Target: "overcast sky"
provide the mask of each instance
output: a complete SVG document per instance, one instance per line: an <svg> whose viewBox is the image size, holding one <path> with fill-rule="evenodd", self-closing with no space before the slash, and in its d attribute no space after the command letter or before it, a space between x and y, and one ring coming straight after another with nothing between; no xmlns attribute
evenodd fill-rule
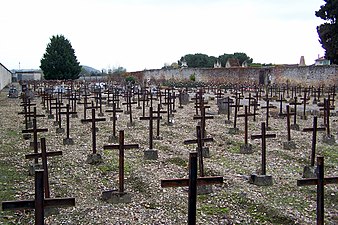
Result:
<svg viewBox="0 0 338 225"><path fill-rule="evenodd" d="M324 0L144 0L15 0L1 1L0 26L1 31L0 40L0 62L9 69L18 69L20 64L21 69L38 69L47 45L53 35L62 34L70 41L80 64L90 66L100 70L121 66L130 71L161 68L166 63L176 62L186 54L202 53L217 57L225 53L244 52L258 63L294 64L299 63L300 56L305 55L305 61L307 65L313 64L318 55L323 55L324 51L318 41L317 26L325 21L315 17L315 12L324 4Z"/></svg>

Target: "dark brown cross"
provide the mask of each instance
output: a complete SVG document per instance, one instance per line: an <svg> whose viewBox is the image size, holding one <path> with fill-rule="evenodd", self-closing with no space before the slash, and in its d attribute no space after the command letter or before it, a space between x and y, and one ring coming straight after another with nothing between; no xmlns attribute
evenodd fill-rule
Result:
<svg viewBox="0 0 338 225"><path fill-rule="evenodd" d="M139 148L139 145L137 144L124 144L124 132L125 131L121 130L119 132L119 144L117 145L104 145L103 149L108 150L115 149L119 149L119 193L124 193L124 150L127 149Z"/></svg>
<svg viewBox="0 0 338 225"><path fill-rule="evenodd" d="M112 140L116 139L116 125L117 117L117 113L120 113L124 111L116 108L116 104L117 103L113 102L113 108L111 109L106 110L106 112L112 112L113 114L111 118L109 119L113 121L113 133L111 137L111 141Z"/></svg>
<svg viewBox="0 0 338 225"><path fill-rule="evenodd" d="M35 103L31 103L31 100L29 98L25 98L23 102L20 106L23 106L24 107L23 112L19 112L18 115L23 114L25 118L25 128L27 129L31 127L32 125L31 120L32 114L31 110L31 106L36 106L36 104Z"/></svg>
<svg viewBox="0 0 338 225"><path fill-rule="evenodd" d="M90 119L81 120L82 123L82 121L87 122L92 122L92 150L93 154L96 154L96 122L105 121L107 120L104 118L95 118L95 110L96 109L92 108L92 118Z"/></svg>
<svg viewBox="0 0 338 225"><path fill-rule="evenodd" d="M234 104L229 105L229 107L234 108L234 124L233 128L236 129L237 129L237 115L239 108L243 107L244 106L240 104L240 99L238 98L238 94L235 95L235 100Z"/></svg>
<svg viewBox="0 0 338 225"><path fill-rule="evenodd" d="M185 139L184 144L197 144L197 150L199 161L199 171L200 177L204 177L204 171L203 154L203 147L205 142L212 142L213 140L213 138L206 138L202 137L202 131L201 126L196 126L196 133L197 139L191 140L186 140Z"/></svg>
<svg viewBox="0 0 338 225"><path fill-rule="evenodd" d="M137 104L137 102L132 101L131 96L132 98L132 94L131 91L129 91L126 96L126 102L122 103L122 105L126 105L127 107L126 111L123 111L127 114L129 114L129 126L133 126L132 108L132 104Z"/></svg>
<svg viewBox="0 0 338 225"><path fill-rule="evenodd" d="M214 117L212 116L206 116L205 111L205 107L201 107L200 109L201 113L201 116L194 116L193 119L196 120L200 120L201 132L202 138L206 137L205 136L206 130L206 120L209 119L214 119Z"/></svg>
<svg viewBox="0 0 338 225"><path fill-rule="evenodd" d="M282 93L280 96L280 99L279 100L275 100L280 103L279 108L279 115L280 117L284 117L285 115L283 112L283 102L286 102L287 101L284 97Z"/></svg>
<svg viewBox="0 0 338 225"><path fill-rule="evenodd" d="M334 107L330 107L330 101L325 98L324 99L324 107L319 109L323 111L324 111L324 124L326 128L328 138L329 137L331 136L330 131L330 110L333 109L334 109Z"/></svg>
<svg viewBox="0 0 338 225"><path fill-rule="evenodd" d="M22 130L22 133L33 133L33 143L34 153L38 153L38 133L41 132L46 132L49 130L46 128L40 128L42 129L37 128L37 122L35 118L33 120L33 127L32 129ZM39 163L38 162L37 158L36 160L35 158L35 164Z"/></svg>
<svg viewBox="0 0 338 225"><path fill-rule="evenodd" d="M227 97L226 97L222 103L227 105L228 110L227 111L227 121L230 121L230 108L233 103L234 103L233 98L232 100L229 96Z"/></svg>
<svg viewBox="0 0 338 225"><path fill-rule="evenodd" d="M75 206L75 198L44 198L44 179L43 170L35 170L35 200L6 201L2 202L2 209L5 210L35 209L35 225L44 225L44 209L47 208L62 207L66 207Z"/></svg>
<svg viewBox="0 0 338 225"><path fill-rule="evenodd" d="M198 178L197 173L198 173L197 168L197 161L198 153L193 152L195 153L190 153L189 158L189 178L187 179L175 179L161 180L161 186L162 188L171 187L182 187L187 186L189 187L188 200L188 225L195 225L196 223L196 214L197 192L197 186L206 185L218 184L222 184L223 182L223 177L204 177Z"/></svg>
<svg viewBox="0 0 338 225"><path fill-rule="evenodd" d="M261 147L262 149L262 161L261 168L262 172L261 175L266 175L266 138L276 138L276 134L266 134L266 126L264 122L262 122L261 125L261 134L259 135L251 135L251 138L252 140L257 139L261 139L262 141Z"/></svg>
<svg viewBox="0 0 338 225"><path fill-rule="evenodd" d="M149 120L149 149L153 149L153 120L161 119L163 117L158 118L157 116L155 117L154 118L153 113L154 113L152 107L150 107L149 110L149 116L147 117L140 117L140 120Z"/></svg>
<svg viewBox="0 0 338 225"><path fill-rule="evenodd" d="M45 198L50 198L49 181L48 174L47 157L57 156L62 155L62 151L58 151L48 152L46 150L46 142L45 138L41 138L41 153L37 153L25 155L26 159L36 159L41 158L43 170L44 170L44 188Z"/></svg>
<svg viewBox="0 0 338 225"><path fill-rule="evenodd" d="M312 132L312 142L311 159L311 166L314 166L315 163L316 147L317 131L325 131L325 127L318 127L317 124L317 116L314 116L313 121L313 127L311 128L305 128L304 127L303 132Z"/></svg>
<svg viewBox="0 0 338 225"><path fill-rule="evenodd" d="M290 117L293 115L295 114L290 112L290 107L288 104L286 107L286 114L282 114L285 116L286 116L287 124L287 141L290 142L291 140L291 126Z"/></svg>
<svg viewBox="0 0 338 225"><path fill-rule="evenodd" d="M293 114L294 118L293 121L293 125L290 127L296 130L299 130L296 128L300 127L297 125L297 105L301 105L303 103L297 102L297 98L295 95L294 100L294 101L289 103L289 105L294 105L293 112L294 112Z"/></svg>
<svg viewBox="0 0 338 225"><path fill-rule="evenodd" d="M338 177L331 177L325 178L324 175L324 157L320 156L321 157L317 157L317 178L303 179L297 180L297 186L302 186L317 185L317 210L316 208L317 213L317 217L316 219L317 225L324 225L324 185L331 184L338 184Z"/></svg>
<svg viewBox="0 0 338 225"><path fill-rule="evenodd" d="M55 101L56 102L51 102L50 110L55 109L55 119L54 124L55 126L59 126L60 129L61 126L60 121L60 117L59 114L61 110L61 108L66 108L62 106L64 104L58 99L60 98L56 98Z"/></svg>
<svg viewBox="0 0 338 225"><path fill-rule="evenodd" d="M155 139L159 140L163 138L160 135L160 124L161 118L162 118L160 114L163 113L167 113L167 111L163 111L163 109L161 112L161 104L158 104L158 106L157 111L152 111L155 113L157 113L157 117L155 118L157 118L156 131L156 135Z"/></svg>
<svg viewBox="0 0 338 225"><path fill-rule="evenodd" d="M269 109L274 108L275 108L277 107L270 104L269 103L269 98L267 98L266 101L266 106L262 106L261 109L266 109L266 120L265 125L266 123L266 128L267 130L271 129L269 127L269 117L270 117L269 113Z"/></svg>
<svg viewBox="0 0 338 225"><path fill-rule="evenodd" d="M303 119L305 120L307 119L306 114L306 106L308 103L308 99L307 95L308 89L306 88L303 90L304 96L305 97L301 98L303 100L302 105L303 103Z"/></svg>
<svg viewBox="0 0 338 225"><path fill-rule="evenodd" d="M73 141L72 140L70 137L70 115L73 115L78 113L76 112L70 112L70 106L68 103L66 106L66 112L60 112L60 115L66 115L66 138L64 142L65 144L65 142L69 143ZM61 120L60 123L61 125Z"/></svg>
<svg viewBox="0 0 338 225"><path fill-rule="evenodd" d="M248 109L248 106L245 106L245 110L244 114L239 114L238 117L244 117L245 130L245 134L244 138L245 142L245 146L249 145L248 144L248 117L250 116L254 116L254 114L250 113Z"/></svg>

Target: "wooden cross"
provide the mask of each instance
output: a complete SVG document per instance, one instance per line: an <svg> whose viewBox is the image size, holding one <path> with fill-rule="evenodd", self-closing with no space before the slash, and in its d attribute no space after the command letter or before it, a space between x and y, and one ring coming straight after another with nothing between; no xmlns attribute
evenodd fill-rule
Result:
<svg viewBox="0 0 338 225"><path fill-rule="evenodd" d="M29 98L25 98L23 102L20 106L23 106L24 108L23 112L19 112L18 115L23 114L25 118L25 125L26 129L30 128L32 125L31 120L32 114L31 110L31 106L36 106L36 104L35 103L31 103L31 100Z"/></svg>
<svg viewBox="0 0 338 225"><path fill-rule="evenodd" d="M37 153L25 155L25 158L28 159L36 159L41 158L43 168L44 172L44 188L45 198L50 198L49 181L48 174L47 157L57 156L62 155L62 151L47 152L46 149L46 142L45 138L41 138L41 153Z"/></svg>
<svg viewBox="0 0 338 225"><path fill-rule="evenodd" d="M44 225L44 208L62 207L66 207L75 206L75 198L44 198L44 170L35 170L35 200L8 201L2 202L2 210L10 210L31 209L35 209L35 225Z"/></svg>
<svg viewBox="0 0 338 225"><path fill-rule="evenodd" d="M150 107L149 110L149 116L147 117L140 117L140 120L149 120L149 149L153 149L153 120L161 119L163 117L157 118L159 117L154 117L153 114L154 113L152 107Z"/></svg>
<svg viewBox="0 0 338 225"><path fill-rule="evenodd" d="M161 112L161 104L158 104L158 106L157 111L153 111L153 113L157 113L157 117L155 118L157 118L156 131L156 139L163 139L160 136L160 122L161 118L162 118L160 114L163 113L167 113L167 111L163 111L163 109Z"/></svg>
<svg viewBox="0 0 338 225"><path fill-rule="evenodd" d="M201 127L201 133L203 139L205 137L206 129L206 119L214 119L214 117L212 116L206 116L205 113L205 107L201 107L200 109L201 113L201 116L194 116L193 118L194 120L198 120L199 118Z"/></svg>
<svg viewBox="0 0 338 225"><path fill-rule="evenodd" d="M324 107L319 109L323 111L324 111L324 124L326 128L328 138L329 137L331 136L330 131L330 110L333 109L334 109L334 107L330 107L330 101L325 98L324 99Z"/></svg>
<svg viewBox="0 0 338 225"><path fill-rule="evenodd" d="M284 114L283 113L283 102L286 102L286 100L283 95L282 93L280 96L280 99L279 100L275 100L280 103L279 109L280 113L279 111L279 116L282 117L286 115Z"/></svg>
<svg viewBox="0 0 338 225"><path fill-rule="evenodd" d="M227 111L227 121L230 121L230 108L233 103L234 103L233 98L232 100L229 96L224 99L225 101L221 103L228 105L227 106L228 110Z"/></svg>
<svg viewBox="0 0 338 225"><path fill-rule="evenodd" d="M234 127L232 128L237 129L237 114L240 107L242 107L244 106L240 104L240 100L237 96L236 94L235 98L235 102L234 103L236 104L232 104L228 106L231 107L235 108L234 109Z"/></svg>
<svg viewBox="0 0 338 225"><path fill-rule="evenodd" d="M124 111L116 108L116 104L114 101L112 110L109 109L105 111L108 112L112 112L113 114L111 118L111 119L113 122L113 130L112 139L115 139L116 135L116 125L117 117L117 113L123 112Z"/></svg>
<svg viewBox="0 0 338 225"><path fill-rule="evenodd" d="M132 126L133 126L132 110L132 104L136 104L138 103L131 100L132 95L131 90L129 93L128 91L126 98L126 102L124 103L122 103L122 105L126 105L127 107L126 111L124 112L127 113L129 114L129 125Z"/></svg>
<svg viewBox="0 0 338 225"><path fill-rule="evenodd" d="M317 157L317 178L303 179L297 180L297 186L302 186L317 185L317 217L316 219L317 225L324 225L324 185L331 184L338 184L338 177L331 177L325 178L324 175L324 157L320 156L321 157Z"/></svg>
<svg viewBox="0 0 338 225"><path fill-rule="evenodd" d="M107 120L104 118L95 118L95 110L96 109L92 108L92 117L91 119L87 119L83 120L83 119L80 121L88 122L92 122L92 150L93 154L96 154L96 122L105 121Z"/></svg>
<svg viewBox="0 0 338 225"><path fill-rule="evenodd" d="M269 117L270 117L269 113L269 109L272 108L276 108L276 106L270 105L269 102L269 98L267 98L266 101L266 106L262 106L261 108L264 109L266 109L266 120L265 125L266 123L266 128L267 130L271 129L269 127Z"/></svg>
<svg viewBox="0 0 338 225"><path fill-rule="evenodd" d="M66 106L66 112L60 112L60 115L66 115L66 140L71 140L70 135L70 115L73 115L78 113L76 112L70 112L70 106L68 103ZM61 120L60 123L61 125Z"/></svg>
<svg viewBox="0 0 338 225"><path fill-rule="evenodd" d="M304 101L302 102L303 106L303 119L305 120L307 119L306 114L306 105L309 103L307 102L308 100L307 94L308 90L306 87L303 92L304 93L304 97L300 99L302 99Z"/></svg>
<svg viewBox="0 0 338 225"><path fill-rule="evenodd" d="M317 124L317 116L314 116L313 121L313 127L311 128L305 128L304 127L303 132L312 132L312 142L311 159L311 166L314 166L315 162L316 148L317 131L325 131L325 127L318 127Z"/></svg>
<svg viewBox="0 0 338 225"><path fill-rule="evenodd" d="M119 132L119 144L117 145L104 145L103 149L108 150L115 149L119 149L119 193L124 193L124 150L126 149L139 148L139 145L137 144L124 144L124 132L125 131L121 130Z"/></svg>
<svg viewBox="0 0 338 225"><path fill-rule="evenodd" d="M245 146L249 145L248 144L248 117L250 116L254 116L255 114L250 113L248 109L248 106L245 106L245 113L243 114L239 114L238 117L244 117L245 127L245 136L244 138L245 142Z"/></svg>
<svg viewBox="0 0 338 225"><path fill-rule="evenodd" d="M162 188L171 187L182 187L187 186L189 187L188 200L188 225L195 225L196 223L196 214L197 192L197 186L203 185L222 184L223 182L223 177L204 177L198 178L197 173L197 161L198 153L193 152L195 153L190 153L189 158L189 178L187 179L175 179L161 180L161 186Z"/></svg>
<svg viewBox="0 0 338 225"><path fill-rule="evenodd" d="M22 133L33 133L33 141L34 153L38 153L38 133L41 132L46 132L49 130L46 128L38 129L37 126L37 122L35 118L33 120L33 127L32 129L22 130ZM35 158L35 164L39 163L38 162L37 158L36 160Z"/></svg>
<svg viewBox="0 0 338 225"><path fill-rule="evenodd" d="M252 140L257 139L261 139L262 141L261 147L262 149L262 164L261 168L262 172L261 175L266 175L266 138L276 138L276 134L266 134L266 126L264 122L262 122L261 125L261 134L259 135L251 135L251 138Z"/></svg>
<svg viewBox="0 0 338 225"><path fill-rule="evenodd" d="M289 105L294 105L294 110L292 111L294 111L293 115L294 117L293 122L293 126L294 128L298 127L296 120L297 122L297 105L301 105L303 103L297 102L297 98L295 95L294 100L294 101L289 103Z"/></svg>
<svg viewBox="0 0 338 225"><path fill-rule="evenodd" d="M185 139L184 144L197 144L197 151L199 159L199 167L200 177L204 177L204 171L203 154L203 147L205 142L212 142L213 140L213 138L206 138L202 136L202 131L201 126L196 126L197 139L191 140L186 140Z"/></svg>

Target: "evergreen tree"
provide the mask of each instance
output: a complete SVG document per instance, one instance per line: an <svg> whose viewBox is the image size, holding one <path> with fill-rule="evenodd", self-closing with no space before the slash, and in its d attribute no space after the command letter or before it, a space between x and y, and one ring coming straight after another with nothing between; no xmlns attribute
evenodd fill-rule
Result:
<svg viewBox="0 0 338 225"><path fill-rule="evenodd" d="M75 55L75 52L70 43L63 35L56 35L51 38L49 43L46 48L46 52L44 53L43 57L40 62L41 62L40 67L44 74L44 78L48 80L63 80L72 79L70 80L78 79L81 71L81 67Z"/></svg>
<svg viewBox="0 0 338 225"><path fill-rule="evenodd" d="M330 60L333 64L338 64L338 26L337 22L338 10L338 0L324 0L325 4L321 6L319 10L315 12L315 15L320 18L326 21L328 21L324 23L319 26L317 26L317 30L320 40L319 40L325 50L325 58Z"/></svg>

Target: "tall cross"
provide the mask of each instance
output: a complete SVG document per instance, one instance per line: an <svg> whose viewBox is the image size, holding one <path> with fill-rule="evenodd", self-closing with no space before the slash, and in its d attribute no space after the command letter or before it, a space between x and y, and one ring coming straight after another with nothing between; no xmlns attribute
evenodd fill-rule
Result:
<svg viewBox="0 0 338 225"><path fill-rule="evenodd" d="M297 180L297 186L302 186L317 185L317 207L316 211L317 213L317 217L316 219L317 225L324 225L324 185L331 184L338 184L338 177L331 177L325 178L324 175L324 157L320 156L321 157L317 157L317 178L303 179Z"/></svg>
<svg viewBox="0 0 338 225"><path fill-rule="evenodd" d="M124 193L124 150L127 149L139 148L139 145L137 144L124 144L124 132L125 131L121 130L119 132L119 144L117 145L104 145L103 149L108 150L115 149L119 149L119 191L120 193Z"/></svg>
<svg viewBox="0 0 338 225"><path fill-rule="evenodd" d="M262 171L261 175L266 175L266 138L276 138L276 134L266 134L266 126L264 122L262 122L261 125L261 134L259 135L251 135L251 138L252 140L257 139L261 139L262 141L261 147L262 149L262 158L261 171Z"/></svg>
<svg viewBox="0 0 338 225"><path fill-rule="evenodd" d="M149 116L147 117L140 117L140 120L149 120L149 149L153 149L153 120L161 119L163 117L157 118L159 117L154 117L153 114L154 113L152 107L150 107L149 110Z"/></svg>
<svg viewBox="0 0 338 225"><path fill-rule="evenodd" d="M313 127L311 128L305 128L304 127L303 132L312 132L312 142L311 159L311 166L314 166L315 163L316 147L317 131L325 131L325 127L318 127L317 124L317 116L314 116L313 121Z"/></svg>

